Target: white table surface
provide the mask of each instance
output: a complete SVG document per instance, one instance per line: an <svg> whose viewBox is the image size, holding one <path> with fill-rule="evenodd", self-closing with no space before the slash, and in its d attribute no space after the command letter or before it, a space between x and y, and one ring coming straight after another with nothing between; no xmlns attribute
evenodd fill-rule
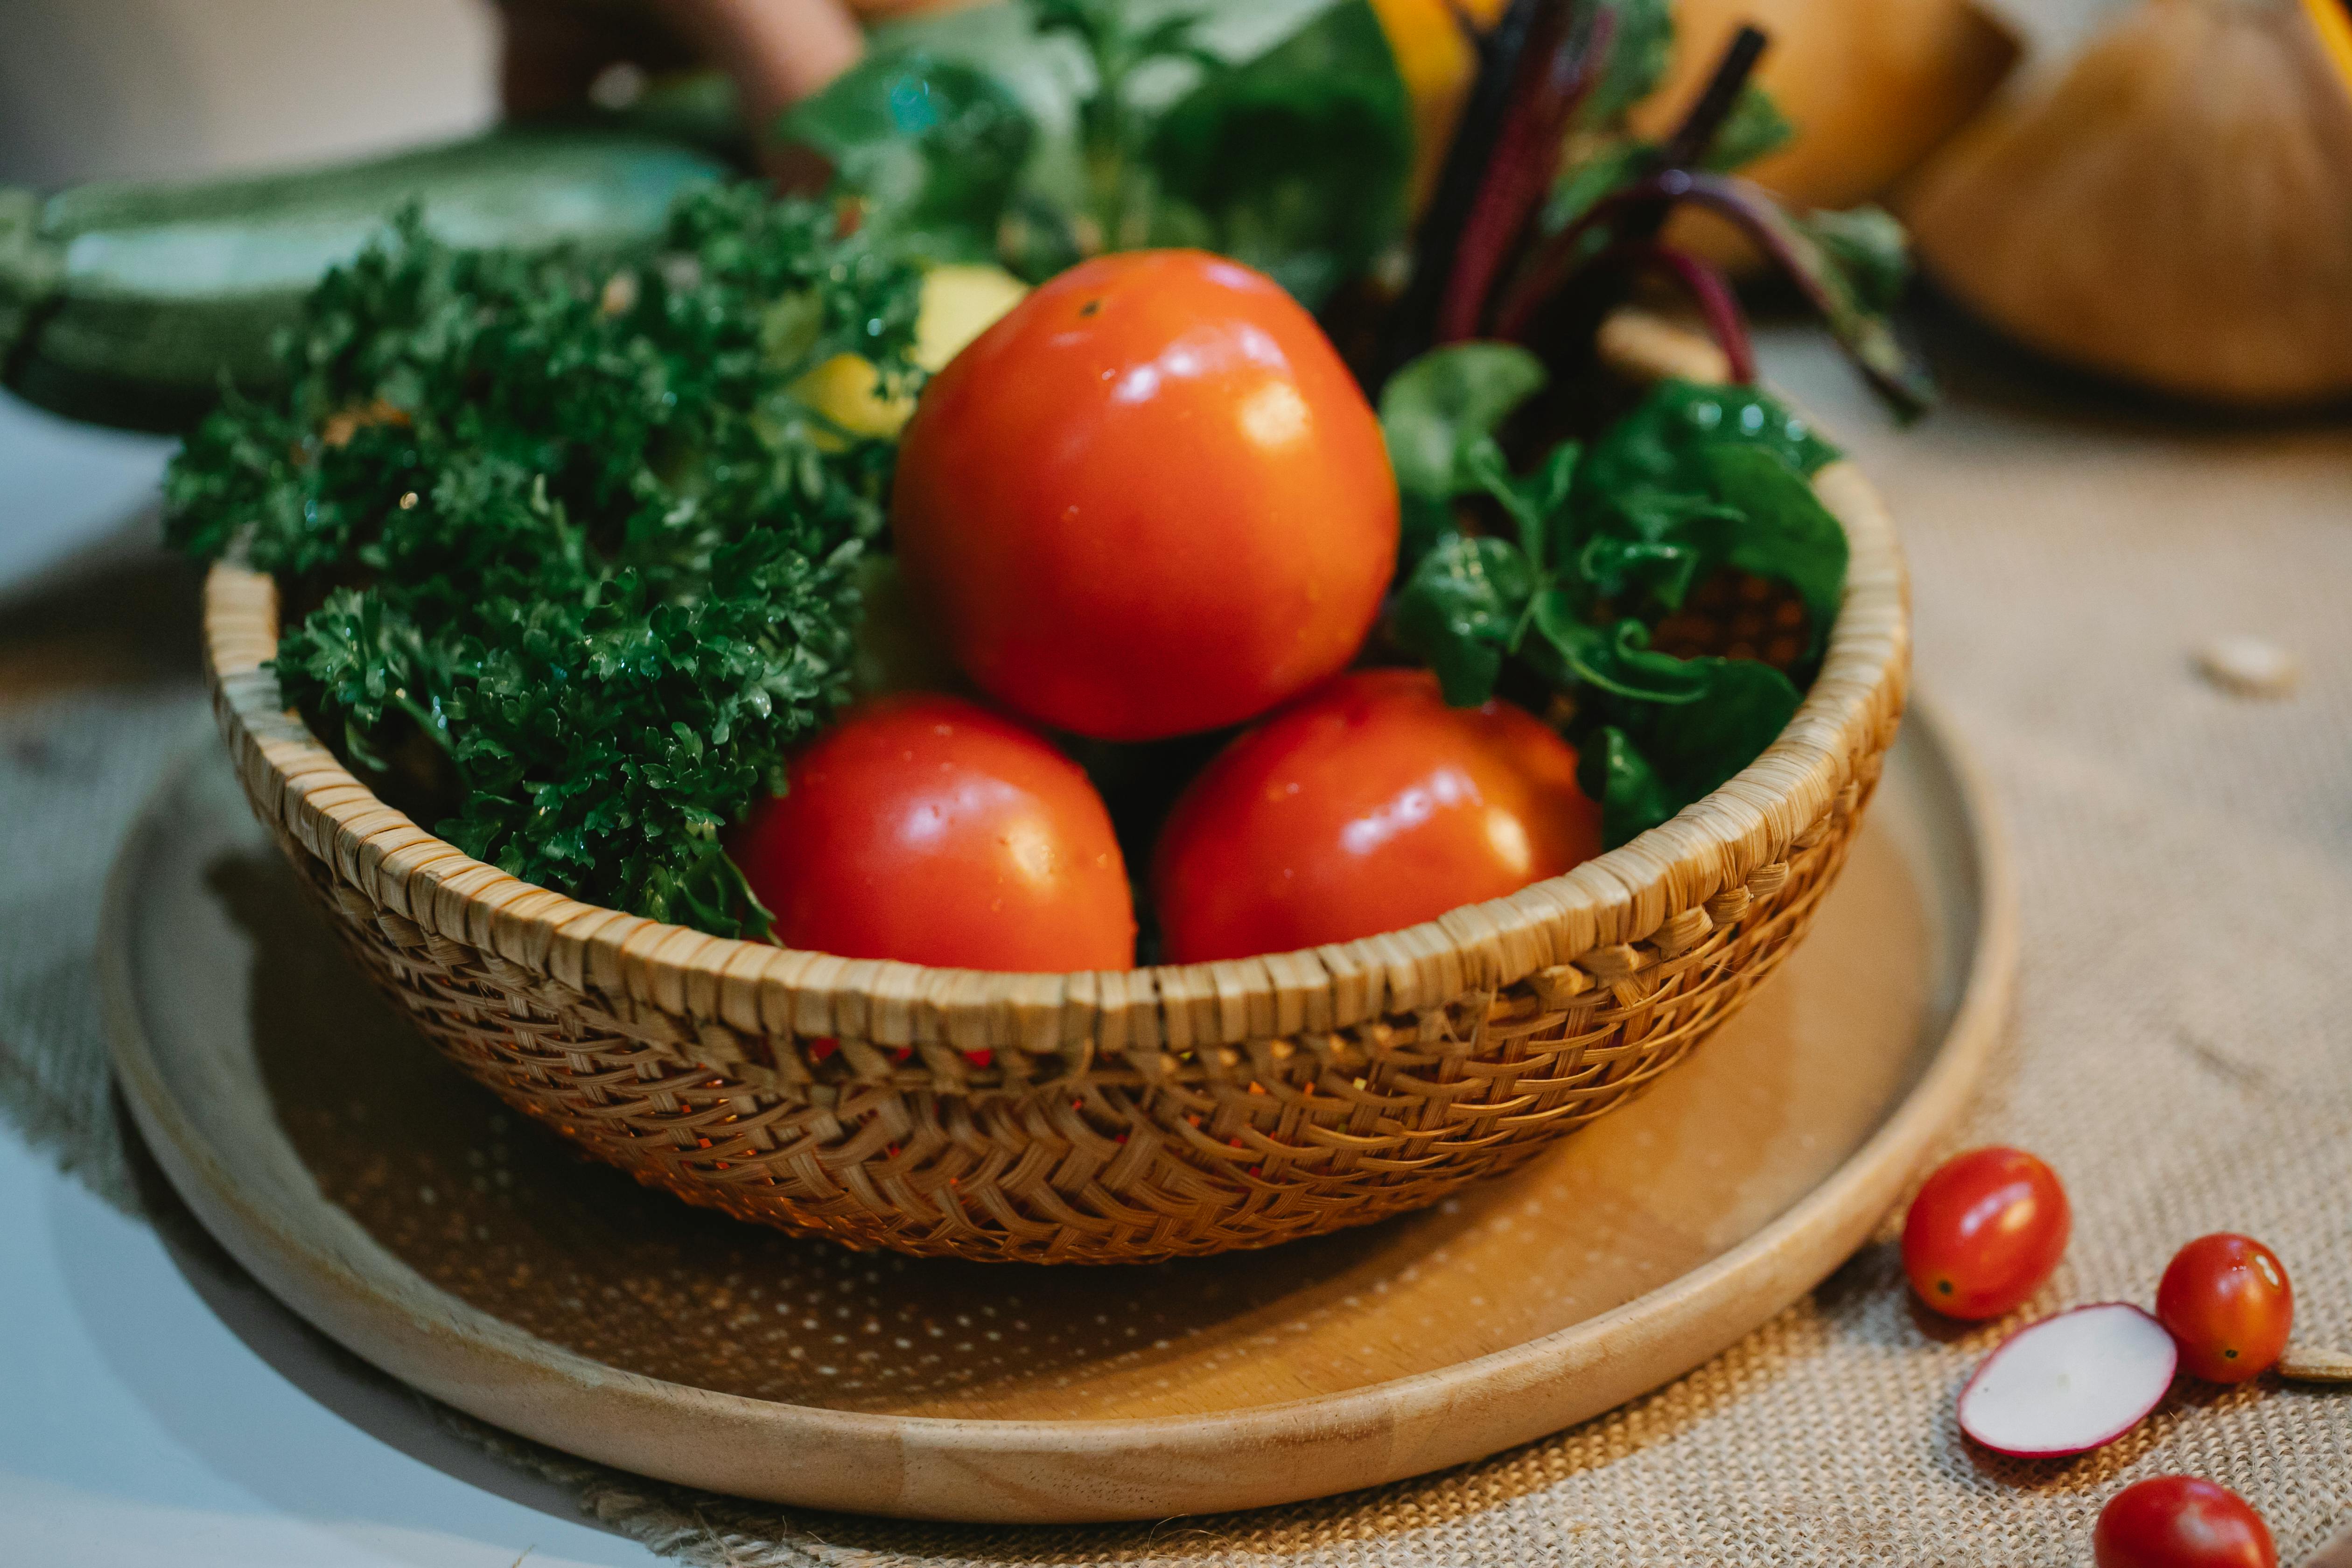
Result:
<svg viewBox="0 0 2352 1568"><path fill-rule="evenodd" d="M518 1562L618 1568L658 1561L646 1548L588 1523L568 1492L498 1461L439 1426L418 1399L306 1329L198 1235L169 1247L154 1227L117 1211L25 1142L0 1115L0 1568L509 1568ZM154 486L169 441L68 426L0 395L0 622L45 580L89 567L96 558L152 549Z"/></svg>
<svg viewBox="0 0 2352 1568"><path fill-rule="evenodd" d="M4 1130L0 1133L0 1563L16 1568L509 1568L517 1563L620 1568L658 1561L646 1548L584 1522L568 1493L502 1465L437 1426L415 1399L299 1325L241 1273L199 1247L174 1254L148 1225L117 1212Z"/></svg>

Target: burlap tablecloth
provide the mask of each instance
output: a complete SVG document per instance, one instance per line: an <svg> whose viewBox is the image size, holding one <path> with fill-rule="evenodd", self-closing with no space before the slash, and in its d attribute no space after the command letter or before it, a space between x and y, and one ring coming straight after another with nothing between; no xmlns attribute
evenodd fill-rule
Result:
<svg viewBox="0 0 2352 1568"><path fill-rule="evenodd" d="M1767 360L1776 377L1824 414L1887 491L1915 563L1920 673L1990 772L2018 857L2024 941L2014 1038L1966 1133L2034 1148L2064 1174L2078 1216L2067 1263L2028 1312L2113 1297L2147 1302L2173 1248L2203 1231L2242 1228L2271 1242L2296 1280L2299 1338L2352 1347L2352 426L2229 429L2035 390L1997 359L1963 357L1952 406L1911 434L1890 432L1815 347L1781 339ZM2352 1394L2261 1382L2227 1393L2188 1385L2125 1440L2072 1463L2001 1462L1968 1448L1953 1426L1953 1394L2000 1329L1953 1330L1915 1314L1884 1237L1810 1298L1703 1368L1609 1416L1477 1464L1382 1489L1257 1513L1097 1529L967 1529L789 1512L635 1480L458 1423L515 1459L571 1481L590 1511L692 1564L1776 1564L2028 1565L2083 1563L2099 1505L2131 1479L2179 1470L2219 1479L2263 1509L2292 1563L2352 1524ZM0 707L0 1092L24 1130L124 1203L90 983L89 954L106 858L149 780L202 708L184 673ZM2227 696L2193 672L2192 649L2215 634L2264 632L2300 656L2303 687L2279 701Z"/></svg>

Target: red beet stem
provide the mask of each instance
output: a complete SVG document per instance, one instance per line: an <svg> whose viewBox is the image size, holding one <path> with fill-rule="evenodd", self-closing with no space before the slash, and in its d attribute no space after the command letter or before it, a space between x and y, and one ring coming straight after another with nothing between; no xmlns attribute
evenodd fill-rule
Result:
<svg viewBox="0 0 2352 1568"><path fill-rule="evenodd" d="M1670 247L1653 245L1632 249L1628 258L1635 266L1666 274L1684 290L1699 310L1710 336L1727 356L1732 383L1751 385L1758 376L1753 348L1743 310L1728 281L1718 269L1694 255Z"/></svg>
<svg viewBox="0 0 2352 1568"><path fill-rule="evenodd" d="M1587 0L1548 0L1537 16L1515 80L1510 105L1460 238L1435 321L1435 342L1449 343L1478 335L1495 284L1521 247L1526 230L1556 176L1569 124L1594 81L1614 33L1614 10L1593 7Z"/></svg>
<svg viewBox="0 0 2352 1568"><path fill-rule="evenodd" d="M1496 312L1496 336L1522 341L1541 307L1592 263L1587 238L1597 230L1619 236L1621 244L1641 240L1637 221L1685 200L1706 206L1736 223L1818 310L1842 347L1879 393L1903 416L1916 416L1933 403L1933 389L1885 322L1863 308L1819 246L1769 196L1752 184L1729 176L1671 168L1611 194L1568 227L1548 239L1524 268Z"/></svg>

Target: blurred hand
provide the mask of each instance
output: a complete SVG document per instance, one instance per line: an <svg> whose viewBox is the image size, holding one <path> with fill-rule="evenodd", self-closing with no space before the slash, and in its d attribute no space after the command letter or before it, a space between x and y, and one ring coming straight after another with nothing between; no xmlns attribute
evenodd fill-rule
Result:
<svg viewBox="0 0 2352 1568"><path fill-rule="evenodd" d="M505 23L500 93L509 114L522 116L552 112L581 104L600 75L623 62L653 73L708 65L726 69L736 81L746 123L757 136L783 109L822 88L858 60L865 47L857 16L845 0L497 0ZM887 0L859 0L856 11L877 16L920 6Z"/></svg>

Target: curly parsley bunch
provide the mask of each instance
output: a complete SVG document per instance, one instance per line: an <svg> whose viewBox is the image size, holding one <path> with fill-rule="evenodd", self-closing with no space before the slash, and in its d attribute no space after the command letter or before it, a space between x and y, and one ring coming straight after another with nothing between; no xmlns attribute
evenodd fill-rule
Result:
<svg viewBox="0 0 2352 1568"><path fill-rule="evenodd" d="M581 899L724 934L763 932L768 921L719 843L719 830L781 780L781 759L846 698L857 553L881 531L892 446L838 428L793 390L806 372L845 352L874 363L887 392L908 388L919 279L913 267L837 228L835 209L734 185L681 197L659 247L626 257L465 250L433 237L412 214L383 242L323 280L283 354L291 388L266 404L230 400L189 439L167 479L167 533L205 559L230 553L278 577L287 615L275 667L285 695L363 776L471 855Z"/></svg>

